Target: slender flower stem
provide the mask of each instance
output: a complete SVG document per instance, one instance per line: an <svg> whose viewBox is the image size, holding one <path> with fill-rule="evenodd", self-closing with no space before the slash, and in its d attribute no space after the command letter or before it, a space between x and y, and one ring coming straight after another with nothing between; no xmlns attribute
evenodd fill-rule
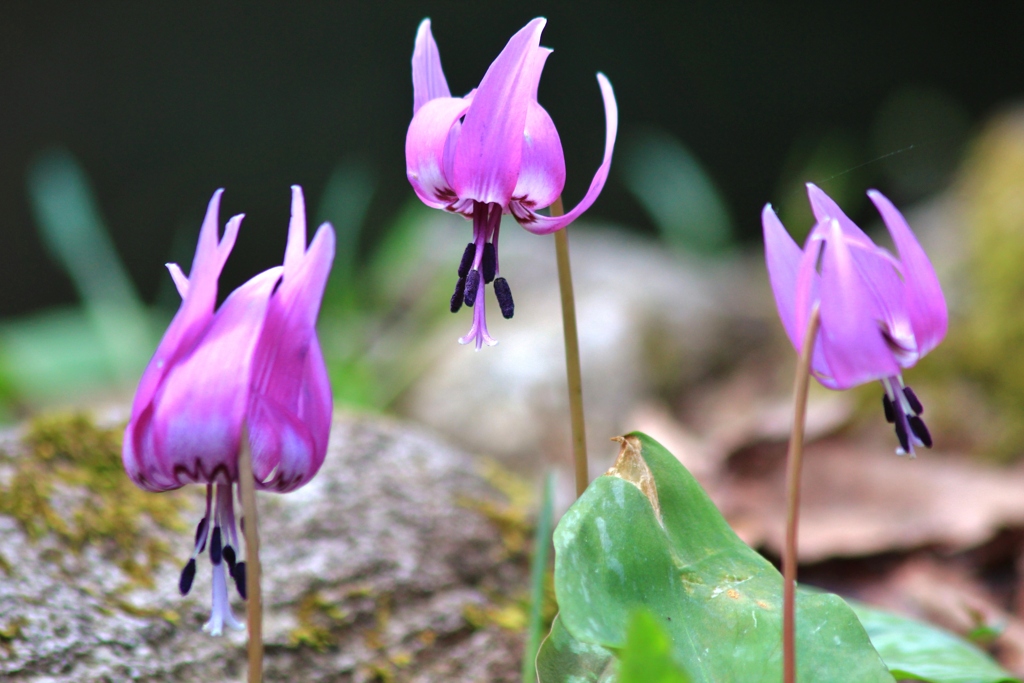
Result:
<svg viewBox="0 0 1024 683"><path fill-rule="evenodd" d="M796 683L795 622L795 596L797 569L797 536L804 433L811 360L820 321L819 309L817 303L812 310L803 341L802 351L798 360L794 384L794 417L787 458L786 485L786 536L782 561L784 582L783 625L783 683Z"/></svg>
<svg viewBox="0 0 1024 683"><path fill-rule="evenodd" d="M569 400L577 497L581 496L589 484L589 478L582 393L582 382L574 297L569 255L567 227L554 232L560 289ZM551 216L560 216L565 213L560 196L550 207Z"/></svg>
<svg viewBox="0 0 1024 683"><path fill-rule="evenodd" d="M254 484L254 479L247 430L243 429L239 454L239 489L244 519L243 531L246 543L246 590L248 637L248 683L261 683L263 666L261 571L259 552L258 520Z"/></svg>

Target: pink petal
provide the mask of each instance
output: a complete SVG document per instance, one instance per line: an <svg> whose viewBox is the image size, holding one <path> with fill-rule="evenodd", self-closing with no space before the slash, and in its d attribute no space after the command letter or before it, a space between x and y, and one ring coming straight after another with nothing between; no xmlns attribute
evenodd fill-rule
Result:
<svg viewBox="0 0 1024 683"><path fill-rule="evenodd" d="M834 380L834 388L843 389L899 373L900 369L873 316L874 303L858 271L838 219L833 219L828 226L822 226L827 243L822 259L821 308L821 342L828 368Z"/></svg>
<svg viewBox="0 0 1024 683"><path fill-rule="evenodd" d="M412 67L414 94L414 115L427 102L433 99L441 97L448 98L451 94L444 75L437 45L432 35L430 19L424 19L419 26L417 33L412 61Z"/></svg>
<svg viewBox="0 0 1024 683"><path fill-rule="evenodd" d="M873 242L842 210L832 199L813 183L807 183L806 186L813 213L818 224L828 225L831 220L837 220L844 235L848 241L868 247L875 246Z"/></svg>
<svg viewBox="0 0 1024 683"><path fill-rule="evenodd" d="M563 151L557 131L548 113L537 102L530 102L523 142L523 154L519 177L513 195L513 200L528 209L539 209L551 205L560 195L564 187L566 171Z"/></svg>
<svg viewBox="0 0 1024 683"><path fill-rule="evenodd" d="M541 216L524 207L512 206L514 216L525 229L536 234L550 234L568 225L590 207L600 194L608 177L617 132L618 118L617 104L611 84L603 74L598 72L597 76L602 95L605 109L606 125L606 134L603 160L596 173L584 198L570 211L559 217Z"/></svg>
<svg viewBox="0 0 1024 683"><path fill-rule="evenodd" d="M269 302L264 326L254 354L252 378L252 400L249 416L250 440L252 445L254 472L260 487L282 491L301 486L317 472L325 454L332 402L325 365L316 339L315 324L334 255L335 235L330 225L324 224L317 232L308 250L292 261L287 258L282 280ZM289 248L298 243L290 239ZM306 232L304 221L300 232Z"/></svg>
<svg viewBox="0 0 1024 683"><path fill-rule="evenodd" d="M820 234L812 231L801 254L796 277L794 301L794 333L797 338L790 337L798 354L802 353L803 341L813 306L820 302L821 280L817 267L824 240ZM816 338L811 363L812 374L826 387L835 388L835 382L823 351L822 335L820 331Z"/></svg>
<svg viewBox="0 0 1024 683"><path fill-rule="evenodd" d="M459 143L454 155L452 186L460 199L468 199L507 206L517 183L523 151L523 134L525 129L528 106L543 64L543 59L537 59L540 35L546 23L546 19L538 18L516 33L489 68L480 84L464 121Z"/></svg>
<svg viewBox="0 0 1024 683"><path fill-rule="evenodd" d="M187 276L186 277L177 263L167 263L166 266L170 274L180 296L183 300L188 297L189 283Z"/></svg>
<svg viewBox="0 0 1024 683"><path fill-rule="evenodd" d="M292 194L290 219L283 265L286 274L296 269L301 263L306 252L306 212L302 188L296 184L291 187Z"/></svg>
<svg viewBox="0 0 1024 683"><path fill-rule="evenodd" d="M125 433L123 459L127 472L139 476L149 463L143 461L151 452L139 448L137 429L145 430L152 415L152 403L155 394L166 376L186 354L191 353L206 331L214 315L217 293L217 282L225 262L233 247L242 219L241 215L233 217L226 225L223 237L218 241L219 224L218 215L222 190L218 190L211 199L201 230L188 282L176 264L170 271L183 298L182 305L169 326L142 376L133 402L131 419Z"/></svg>
<svg viewBox="0 0 1024 683"><path fill-rule="evenodd" d="M799 349L802 343L803 333L797 328L795 306L797 278L802 252L781 223L770 204L766 204L762 212L762 221L766 263L770 282L782 324L794 347Z"/></svg>
<svg viewBox="0 0 1024 683"><path fill-rule="evenodd" d="M145 480L141 485L152 490L164 490L192 482L237 481L237 457L241 426L247 407L252 353L260 334L270 293L281 274L281 268L273 268L244 283L228 297L191 351L179 359L166 375L154 395L144 420L129 422L125 442L131 441L132 467L125 466L131 477L134 472Z"/></svg>
<svg viewBox="0 0 1024 683"><path fill-rule="evenodd" d="M947 307L941 287L932 265L902 215L889 200L876 190L869 190L868 195L879 211L893 239L899 254L903 280L903 289L911 325L917 341L918 357L922 357L939 344L946 334L948 323Z"/></svg>
<svg viewBox="0 0 1024 683"><path fill-rule="evenodd" d="M407 176L418 197L429 207L443 209L455 202L458 198L446 174L445 152L449 137L459 125L458 121L466 112L470 105L470 100L458 98L435 98L422 106L414 116L407 132L406 149Z"/></svg>
<svg viewBox="0 0 1024 683"><path fill-rule="evenodd" d="M254 394L248 417L250 441L252 447L257 488L282 492L293 490L307 483L319 470L325 459L332 417L333 403L327 372L318 341L313 337L306 359L297 410L282 406L267 396Z"/></svg>

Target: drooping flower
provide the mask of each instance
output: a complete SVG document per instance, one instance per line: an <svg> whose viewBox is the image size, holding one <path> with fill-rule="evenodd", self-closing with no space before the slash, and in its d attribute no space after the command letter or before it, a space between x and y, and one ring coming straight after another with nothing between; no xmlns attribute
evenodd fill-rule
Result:
<svg viewBox="0 0 1024 683"><path fill-rule="evenodd" d="M179 587L183 595L189 592L195 575L196 559L209 544L213 573L212 614L204 629L217 636L225 627L244 628L233 616L228 602L227 573L233 579L240 594L245 598L245 563L237 559L238 540L232 491L238 482L238 458L243 426L247 427L256 488L280 492L292 491L310 480L324 463L331 420L332 396L314 326L334 254L335 235L330 225L321 225L307 251L305 209L301 187L292 187L292 213L283 265L264 271L236 289L215 312L218 279L234 244L243 215L232 217L218 241L219 189L210 201L188 277L175 263L167 266L183 301L141 378L124 438L123 463L129 477L141 488L159 493L191 483L206 484L206 512L197 527L192 555L182 572Z"/></svg>
<svg viewBox="0 0 1024 683"><path fill-rule="evenodd" d="M605 106L606 130L604 156L585 196L575 208L560 217L543 216L536 212L551 205L561 194L565 180L565 161L558 133L550 116L536 100L540 76L550 50L538 45L546 20L538 17L514 35L487 71L478 87L462 98L451 97L428 19L419 25L412 62L414 93L414 116L408 130L406 142L407 175L417 195L428 206L463 215L473 220L473 241L467 245L458 268L458 280L449 308L456 313L464 303L475 310L472 327L459 343L475 342L476 348L496 343L486 327L484 289L492 282L503 317L511 318L515 309L508 283L499 273L498 236L502 214L511 214L527 231L546 235L567 226L595 202L608 176L617 128L617 106L611 85L603 73L596 74Z"/></svg>
<svg viewBox="0 0 1024 683"><path fill-rule="evenodd" d="M786 231L769 204L764 207L762 218L767 266L782 324L799 354L813 305L820 305L820 327L811 359L812 374L827 388L844 389L878 379L884 386L883 404L887 420L894 424L900 447L896 452L914 454L915 446L931 447L933 441L921 417L924 408L912 390L905 385L901 374L938 345L946 334L948 319L946 303L934 269L901 213L879 192L870 189L868 195L880 213L896 247L899 258L877 245L844 214L836 203L814 184L806 185L816 221L802 251Z"/></svg>

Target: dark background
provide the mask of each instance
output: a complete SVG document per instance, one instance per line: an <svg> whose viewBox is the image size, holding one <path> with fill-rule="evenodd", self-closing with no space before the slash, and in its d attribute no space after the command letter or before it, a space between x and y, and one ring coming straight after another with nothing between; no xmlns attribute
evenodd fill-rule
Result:
<svg viewBox="0 0 1024 683"><path fill-rule="evenodd" d="M535 15L549 17L542 44L555 48L540 87L540 99L560 129L569 172L565 195L570 206L582 195L600 158L604 124L595 72L605 71L615 88L620 108L620 142L647 124L669 131L692 149L721 188L743 239L755 240L760 232L758 213L765 201L778 202L779 177L799 140L838 128L863 136L885 97L902 85L922 85L940 90L963 107L974 125L1021 94L1024 75L1024 3L799 3L730 1L633 5L605 2L576 3L310 2L190 5L178 3L3 3L0 11L0 317L75 300L70 281L48 257L36 233L25 192L25 171L34 155L56 144L70 149L88 173L116 246L146 301L154 298L176 232L185 224L195 231L214 188L227 187L223 215L247 211L240 248L228 263L226 290L257 269L281 261L291 183L301 183L314 201L340 159L363 158L379 181L368 219L367 240L374 240L412 195L404 175L404 136L411 114L410 60L417 23L430 15L452 93L471 90L510 36ZM590 215L651 231L649 220L625 189L613 164L612 177ZM873 181L871 149L856 149Z"/></svg>

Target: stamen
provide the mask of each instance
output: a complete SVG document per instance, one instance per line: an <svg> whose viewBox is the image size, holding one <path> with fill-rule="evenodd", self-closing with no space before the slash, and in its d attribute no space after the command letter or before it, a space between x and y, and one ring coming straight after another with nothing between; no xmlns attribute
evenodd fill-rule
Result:
<svg viewBox="0 0 1024 683"><path fill-rule="evenodd" d="M236 555L232 545L225 545L223 549L223 559L228 565L230 571L233 572L236 565Z"/></svg>
<svg viewBox="0 0 1024 683"><path fill-rule="evenodd" d="M505 278L499 277L494 282L494 291L504 318L509 319L513 317L514 311L514 303L509 286Z"/></svg>
<svg viewBox="0 0 1024 683"><path fill-rule="evenodd" d="M916 416L911 416L908 418L910 427L913 433L922 443L926 448L931 448L933 444L930 434L925 424L921 418Z"/></svg>
<svg viewBox="0 0 1024 683"><path fill-rule="evenodd" d="M896 419L895 409L891 400L887 394L883 394L883 405L885 414L885 418L888 423L894 423Z"/></svg>
<svg viewBox="0 0 1024 683"><path fill-rule="evenodd" d="M465 278L469 272L475 255L475 249L476 247L474 242L467 243L467 245L458 268L458 274L459 278Z"/></svg>
<svg viewBox="0 0 1024 683"><path fill-rule="evenodd" d="M911 407L914 413L918 415L923 414L923 407L916 395L910 387L903 387L903 392Z"/></svg>
<svg viewBox="0 0 1024 683"><path fill-rule="evenodd" d="M474 269L468 273L465 289L464 300L465 305L472 308L476 299L478 290L480 283L480 274L478 270Z"/></svg>
<svg viewBox="0 0 1024 683"><path fill-rule="evenodd" d="M903 420L896 420L895 425L895 430L902 449L904 453L912 453L906 425Z"/></svg>
<svg viewBox="0 0 1024 683"><path fill-rule="evenodd" d="M466 277L460 276L455 287L455 289L450 301L450 311L454 313L458 312L461 308L463 304L465 296Z"/></svg>
<svg viewBox="0 0 1024 683"><path fill-rule="evenodd" d="M179 590L182 596L184 596L188 594L192 586L196 572L196 562L194 558L191 558L182 570L179 582Z"/></svg>
<svg viewBox="0 0 1024 683"><path fill-rule="evenodd" d="M243 600L247 599L246 576L246 561L241 561L236 564L233 571L231 572L237 591Z"/></svg>
<svg viewBox="0 0 1024 683"><path fill-rule="evenodd" d="M215 526L213 531L210 546L210 556L211 562L215 565L222 563L222 556L223 550L221 534L221 530L219 526Z"/></svg>
<svg viewBox="0 0 1024 683"><path fill-rule="evenodd" d="M496 261L496 250L494 244L489 242L484 244L482 256L482 270L485 284L489 284L495 279L497 262Z"/></svg>

